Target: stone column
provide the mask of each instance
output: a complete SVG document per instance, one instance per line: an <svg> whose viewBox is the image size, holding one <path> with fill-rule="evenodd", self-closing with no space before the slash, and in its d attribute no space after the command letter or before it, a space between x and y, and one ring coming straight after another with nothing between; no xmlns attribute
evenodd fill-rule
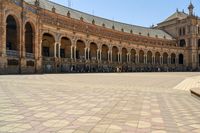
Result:
<svg viewBox="0 0 200 133"><path fill-rule="evenodd" d="M131 53L129 53L129 61L131 64Z"/></svg>
<svg viewBox="0 0 200 133"><path fill-rule="evenodd" d="M87 60L87 48L84 48L85 54L85 60Z"/></svg>
<svg viewBox="0 0 200 133"><path fill-rule="evenodd" d="M6 51L6 23L3 22L5 22L5 18L3 9L1 9L2 5L0 8L0 74L6 74L6 70L5 70L7 66Z"/></svg>
<svg viewBox="0 0 200 133"><path fill-rule="evenodd" d="M90 60L90 55L91 57L90 52L90 48L88 48L88 53L87 51L88 56L88 60Z"/></svg>
<svg viewBox="0 0 200 133"><path fill-rule="evenodd" d="M163 62L163 56L160 56L160 63L162 66Z"/></svg>
<svg viewBox="0 0 200 133"><path fill-rule="evenodd" d="M167 64L170 65L171 63L171 57L169 55Z"/></svg>
<svg viewBox="0 0 200 133"><path fill-rule="evenodd" d="M138 55L136 53L135 58L135 62L137 65L138 61Z"/></svg>
<svg viewBox="0 0 200 133"><path fill-rule="evenodd" d="M155 56L152 56L152 64L155 64Z"/></svg>
<svg viewBox="0 0 200 133"><path fill-rule="evenodd" d="M130 53L127 53L127 63L130 63Z"/></svg>
<svg viewBox="0 0 200 133"><path fill-rule="evenodd" d="M175 64L178 65L178 57L176 56L175 60Z"/></svg>
<svg viewBox="0 0 200 133"><path fill-rule="evenodd" d="M102 56L102 51L101 50L99 51L100 59L99 57L100 61L102 61L102 58L101 54Z"/></svg>
<svg viewBox="0 0 200 133"><path fill-rule="evenodd" d="M113 62L112 55L112 50L110 53L110 58L111 64Z"/></svg>
<svg viewBox="0 0 200 133"><path fill-rule="evenodd" d="M120 53L117 53L118 61L119 64L120 62Z"/></svg>
<svg viewBox="0 0 200 133"><path fill-rule="evenodd" d="M61 48L61 44L59 42L58 45L58 58L61 58L60 53Z"/></svg>
<svg viewBox="0 0 200 133"><path fill-rule="evenodd" d="M77 58L76 55L76 46L74 46L74 58L75 62Z"/></svg>
<svg viewBox="0 0 200 133"><path fill-rule="evenodd" d="M97 57L96 59L99 63L99 49L97 49L96 57Z"/></svg>
<svg viewBox="0 0 200 133"><path fill-rule="evenodd" d="M71 58L73 61L73 46L71 46Z"/></svg>
<svg viewBox="0 0 200 133"><path fill-rule="evenodd" d="M144 58L144 64L147 64L147 55L145 53Z"/></svg>
<svg viewBox="0 0 200 133"><path fill-rule="evenodd" d="M57 56L56 54L57 54L56 50L57 52L57 42L55 42L54 45L54 58L58 57Z"/></svg>

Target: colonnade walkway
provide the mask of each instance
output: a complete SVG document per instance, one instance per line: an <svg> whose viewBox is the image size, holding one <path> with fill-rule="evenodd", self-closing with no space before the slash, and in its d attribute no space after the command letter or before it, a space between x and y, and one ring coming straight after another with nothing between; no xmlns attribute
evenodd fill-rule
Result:
<svg viewBox="0 0 200 133"><path fill-rule="evenodd" d="M122 73L102 74L62 74L40 75L8 75L0 76L0 132L3 133L15 132L26 133L38 133L36 132L48 133L119 133L200 133L200 101L190 95L188 89L179 89L186 83L196 84L197 87L200 80L199 73ZM192 79L196 82L187 82Z"/></svg>

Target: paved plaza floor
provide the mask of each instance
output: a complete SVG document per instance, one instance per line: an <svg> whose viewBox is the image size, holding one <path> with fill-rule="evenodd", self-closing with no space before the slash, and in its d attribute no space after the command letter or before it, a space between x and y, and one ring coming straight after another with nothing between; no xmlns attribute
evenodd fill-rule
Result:
<svg viewBox="0 0 200 133"><path fill-rule="evenodd" d="M200 73L118 73L113 74L69 74L35 75L12 75L0 76L0 133L7 133L11 132L20 133L200 133L200 100L197 99L191 96L188 90L192 87L200 87Z"/></svg>

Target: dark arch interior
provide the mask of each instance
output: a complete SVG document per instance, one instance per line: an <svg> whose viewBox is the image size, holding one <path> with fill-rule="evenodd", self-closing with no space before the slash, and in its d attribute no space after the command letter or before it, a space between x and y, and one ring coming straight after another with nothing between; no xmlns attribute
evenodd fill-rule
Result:
<svg viewBox="0 0 200 133"><path fill-rule="evenodd" d="M168 55L169 54L165 53L163 55L163 64L168 64Z"/></svg>
<svg viewBox="0 0 200 133"><path fill-rule="evenodd" d="M97 58L97 48L98 50L97 45L96 43L91 43L90 46L90 50L89 59L96 60Z"/></svg>
<svg viewBox="0 0 200 133"><path fill-rule="evenodd" d="M46 57L53 57L54 55L54 42L55 42L54 38L51 34L47 33L45 33L44 35L43 33L42 47L42 55Z"/></svg>
<svg viewBox="0 0 200 133"><path fill-rule="evenodd" d="M158 52L156 52L155 57L155 62L156 64L160 64L160 53Z"/></svg>
<svg viewBox="0 0 200 133"><path fill-rule="evenodd" d="M179 54L179 64L183 64L184 62L184 58L183 54Z"/></svg>
<svg viewBox="0 0 200 133"><path fill-rule="evenodd" d="M85 44L82 40L78 40L77 42L76 53L76 59L85 59Z"/></svg>
<svg viewBox="0 0 200 133"><path fill-rule="evenodd" d="M136 52L133 48L131 51L131 61L134 63L136 63L135 59L136 57Z"/></svg>
<svg viewBox="0 0 200 133"><path fill-rule="evenodd" d="M102 61L108 61L108 50L109 50L108 46L104 44L102 47Z"/></svg>
<svg viewBox="0 0 200 133"><path fill-rule="evenodd" d="M27 53L33 53L33 30L31 25L28 21L28 23L26 23L25 28L25 48Z"/></svg>
<svg viewBox="0 0 200 133"><path fill-rule="evenodd" d="M200 49L200 38L198 41L198 46Z"/></svg>
<svg viewBox="0 0 200 133"><path fill-rule="evenodd" d="M171 54L171 64L175 64L176 62L176 56L173 52L173 54Z"/></svg>
<svg viewBox="0 0 200 133"><path fill-rule="evenodd" d="M117 62L118 60L118 49L115 45L112 49L112 60L113 62Z"/></svg>
<svg viewBox="0 0 200 133"><path fill-rule="evenodd" d="M17 35L17 24L15 18L13 16L9 15L7 18L6 23L7 23L6 28L6 49L9 50L17 50L17 42L18 44Z"/></svg>
<svg viewBox="0 0 200 133"><path fill-rule="evenodd" d="M71 40L70 39L66 37L62 37L61 40L60 55L61 58L71 58Z"/></svg>
<svg viewBox="0 0 200 133"><path fill-rule="evenodd" d="M139 61L142 65L144 62L144 51L140 50L139 55Z"/></svg>
<svg viewBox="0 0 200 133"><path fill-rule="evenodd" d="M127 50L128 49L124 48L122 50L122 61L123 63L127 62Z"/></svg>

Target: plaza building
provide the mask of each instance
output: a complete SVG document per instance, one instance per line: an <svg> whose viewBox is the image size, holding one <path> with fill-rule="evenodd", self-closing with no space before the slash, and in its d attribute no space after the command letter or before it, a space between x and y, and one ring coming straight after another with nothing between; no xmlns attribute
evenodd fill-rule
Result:
<svg viewBox="0 0 200 133"><path fill-rule="evenodd" d="M127 24L110 20L85 13L63 6L47 0L0 0L0 74L35 73L83 72L115 72L118 70L126 72L139 71L189 71L200 70L200 21L199 17L195 16L193 12L194 7L191 2L188 7L189 12L177 11L162 22L150 28Z"/></svg>

